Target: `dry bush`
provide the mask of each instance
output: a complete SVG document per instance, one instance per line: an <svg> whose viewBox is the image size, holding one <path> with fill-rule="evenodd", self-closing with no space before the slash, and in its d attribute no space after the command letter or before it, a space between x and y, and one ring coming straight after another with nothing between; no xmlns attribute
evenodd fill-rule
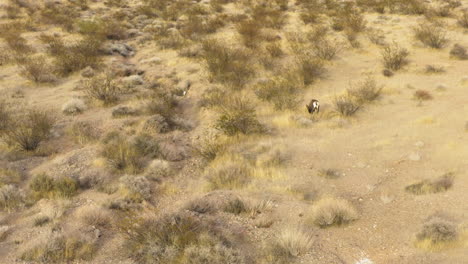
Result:
<svg viewBox="0 0 468 264"><path fill-rule="evenodd" d="M318 172L318 174L319 176L330 179L335 179L340 177L340 172L334 169L323 169Z"/></svg>
<svg viewBox="0 0 468 264"><path fill-rule="evenodd" d="M420 41L426 46L437 49L441 49L446 45L448 41L446 37L446 31L441 27L437 25L429 23L422 23L413 29L415 38Z"/></svg>
<svg viewBox="0 0 468 264"><path fill-rule="evenodd" d="M409 63L408 59L407 58L409 55L409 51L405 48L400 47L395 41L392 45L388 45L384 47L381 53L382 58L383 62L385 68L394 71L396 71L400 69Z"/></svg>
<svg viewBox="0 0 468 264"><path fill-rule="evenodd" d="M202 221L187 213L181 212L174 214L164 216L158 219L152 218L140 221L139 225L131 225L131 232L126 232L127 238L125 248L131 258L138 263L144 264L155 263L191 263L195 264L212 263L220 263L241 264L246 262L245 258L241 251L236 248L236 240L239 240L236 235L226 236L227 230L224 226L224 231L215 227L223 223L218 220L218 224L215 224L209 218Z"/></svg>
<svg viewBox="0 0 468 264"><path fill-rule="evenodd" d="M50 131L55 122L55 120L49 112L36 109L29 109L21 112L16 115L11 119L3 133L3 136L6 142L11 146L17 147L26 151L33 151L37 149L40 143L48 138L50 134Z"/></svg>
<svg viewBox="0 0 468 264"><path fill-rule="evenodd" d="M206 64L212 80L227 84L236 89L242 88L254 74L251 64L251 54L244 49L231 47L225 43L220 42L216 40L207 40L203 42L203 54L202 56Z"/></svg>
<svg viewBox="0 0 468 264"><path fill-rule="evenodd" d="M172 170L170 165L167 161L159 159L156 159L151 161L151 162L148 166L145 172L144 176L150 180L161 182L163 178L164 179L172 174Z"/></svg>
<svg viewBox="0 0 468 264"><path fill-rule="evenodd" d="M455 44L451 50L450 51L450 56L454 57L460 60L468 60L468 56L466 48L462 46L459 44Z"/></svg>
<svg viewBox="0 0 468 264"><path fill-rule="evenodd" d="M248 205L241 199L239 198L235 198L230 200L224 205L223 211L226 212L233 214L238 215L245 212L249 211Z"/></svg>
<svg viewBox="0 0 468 264"><path fill-rule="evenodd" d="M448 244L452 243L457 241L460 235L459 230L456 224L451 221L443 215L434 215L426 220L422 227L421 231L416 234L416 238L417 240L416 245L421 248L429 250L437 250L442 248Z"/></svg>
<svg viewBox="0 0 468 264"><path fill-rule="evenodd" d="M21 36L21 32L17 29L8 29L1 33L1 34L6 43L10 49L10 50L14 52L15 54L24 56L28 54L30 54L34 52L34 48L28 44L26 39Z"/></svg>
<svg viewBox="0 0 468 264"><path fill-rule="evenodd" d="M317 202L314 206L312 211L311 220L314 224L323 228L328 227L335 225L341 225L346 224L358 219L358 214L354 206L347 201L342 199L324 198Z"/></svg>
<svg viewBox="0 0 468 264"><path fill-rule="evenodd" d="M78 28L78 32L84 35L91 37L104 39L106 38L112 40L122 40L127 38L127 31L122 22L111 18L111 19L84 20L77 23Z"/></svg>
<svg viewBox="0 0 468 264"><path fill-rule="evenodd" d="M12 19L16 19L20 17L21 15L21 9L19 6L12 4L7 4L4 8L4 9L6 13L7 18Z"/></svg>
<svg viewBox="0 0 468 264"><path fill-rule="evenodd" d="M149 180L145 176L141 176L125 175L119 179L120 183L120 191L123 195L125 201L128 201L132 203L139 203L150 200L152 195L151 186Z"/></svg>
<svg viewBox="0 0 468 264"><path fill-rule="evenodd" d="M61 27L67 31L72 31L74 28L75 20L80 16L80 12L76 8L71 5L67 5L51 3L51 4L46 5L43 9L39 10L40 20L42 23L57 25Z"/></svg>
<svg viewBox="0 0 468 264"><path fill-rule="evenodd" d="M174 128L176 125L174 121L173 121L175 114L176 109L179 103L176 97L172 94L165 91L155 91L151 96L151 100L146 106L146 111L150 114L155 115L159 115L163 117L165 122L168 124L170 129Z"/></svg>
<svg viewBox="0 0 468 264"><path fill-rule="evenodd" d="M83 113L87 108L87 107L84 101L80 99L76 98L73 98L62 105L62 113L66 115L74 115Z"/></svg>
<svg viewBox="0 0 468 264"><path fill-rule="evenodd" d="M29 187L32 193L33 198L37 200L44 198L69 198L77 194L78 188L78 182L71 178L66 176L58 178L53 178L45 174L39 174L32 178L29 184Z"/></svg>
<svg viewBox="0 0 468 264"><path fill-rule="evenodd" d="M6 101L0 100L0 135L1 137L1 133L7 129L9 124L11 120L11 114L9 109L8 109Z"/></svg>
<svg viewBox="0 0 468 264"><path fill-rule="evenodd" d="M21 183L23 180L23 174L21 173L17 170L5 168L1 168L0 171L0 186L2 186L8 184L12 184L16 185L21 184Z"/></svg>
<svg viewBox="0 0 468 264"><path fill-rule="evenodd" d="M279 42L273 42L275 43L270 43L265 46L265 49L271 57L278 58L284 55L285 54L281 47L281 43Z"/></svg>
<svg viewBox="0 0 468 264"><path fill-rule="evenodd" d="M226 100L225 93L225 92L222 88L215 86L207 89L203 92L202 97L199 102L199 106L207 108L211 108L222 105Z"/></svg>
<svg viewBox="0 0 468 264"><path fill-rule="evenodd" d="M370 76L369 75L366 79L356 84L350 89L348 90L348 94L353 97L354 97L357 103L360 104L371 102L377 99L380 95L383 88L382 86L378 86L376 81L375 80L375 79Z"/></svg>
<svg viewBox="0 0 468 264"><path fill-rule="evenodd" d="M299 227L289 226L280 231L275 237L268 242L267 247L267 253L266 260L270 263L291 263L293 259L302 255L306 253L311 249L313 242L313 235Z"/></svg>
<svg viewBox="0 0 468 264"><path fill-rule="evenodd" d="M92 207L93 208L88 208L81 211L79 216L83 222L90 226L93 226L97 228L108 228L112 225L111 221L112 221L111 215L109 212L102 208Z"/></svg>
<svg viewBox="0 0 468 264"><path fill-rule="evenodd" d="M205 176L207 178L208 184L209 189L213 190L222 189L236 189L241 188L248 184L252 177L252 173L250 168L242 160L237 162L233 161L228 161L208 170Z"/></svg>
<svg viewBox="0 0 468 264"><path fill-rule="evenodd" d="M213 213L217 211L217 209L213 202L208 199L204 198L200 198L192 200L183 207L187 210L201 214L208 214Z"/></svg>
<svg viewBox="0 0 468 264"><path fill-rule="evenodd" d="M367 32L367 36L371 43L372 43L379 46L383 46L387 45L385 38L385 35L383 31L379 30L372 29Z"/></svg>
<svg viewBox="0 0 468 264"><path fill-rule="evenodd" d="M113 135L113 134L104 139L104 145L102 149L102 154L107 160L110 166L116 170L121 172L125 172L131 174L137 174L143 170L148 158L157 158L160 154L160 150L158 142L150 136L146 135L140 135L134 138L126 140L119 135Z"/></svg>
<svg viewBox="0 0 468 264"><path fill-rule="evenodd" d="M66 132L77 144L84 145L88 143L96 141L99 137L98 131L96 129L91 123L89 123L82 121L76 121L68 128Z"/></svg>
<svg viewBox="0 0 468 264"><path fill-rule="evenodd" d="M108 72L85 80L84 85L84 89L87 95L91 98L100 101L105 105L109 105L114 103L118 101L122 89L118 82L115 80L115 76L109 72Z"/></svg>
<svg viewBox="0 0 468 264"><path fill-rule="evenodd" d="M249 100L243 99L239 97L231 98L231 100L226 102L226 104L220 107L221 112L215 123L215 128L221 131L228 136L232 136L240 134L250 134L263 132L263 127L257 118L256 113L255 107Z"/></svg>
<svg viewBox="0 0 468 264"><path fill-rule="evenodd" d="M39 227L44 225L50 222L52 220L47 216L40 216L34 219L34 224L32 224L36 227Z"/></svg>
<svg viewBox="0 0 468 264"><path fill-rule="evenodd" d="M56 81L56 77L53 73L54 69L46 60L45 56L33 56L31 57L27 56L22 57L18 57L17 62L19 65L21 70L20 73L22 76L34 82L39 83L50 83Z"/></svg>
<svg viewBox="0 0 468 264"><path fill-rule="evenodd" d="M461 15L459 16L457 21L460 26L464 28L468 28L468 10L464 10L466 11L463 11Z"/></svg>
<svg viewBox="0 0 468 264"><path fill-rule="evenodd" d="M201 139L197 140L197 144L194 148L195 153L202 157L206 161L211 161L225 153L227 149L226 145L220 138L218 134L214 133L208 133L204 133L204 135Z"/></svg>
<svg viewBox="0 0 468 264"><path fill-rule="evenodd" d="M257 47L260 43L262 39L262 35L261 26L257 21L250 19L249 20L245 20L240 22L236 27L237 31L241 36L243 42L246 47L253 48Z"/></svg>
<svg viewBox="0 0 468 264"><path fill-rule="evenodd" d="M417 195L429 194L434 193L444 192L451 188L453 184L454 177L452 173L448 173L438 178L431 181L429 180L424 180L422 181L405 187L405 190L410 193Z"/></svg>
<svg viewBox="0 0 468 264"><path fill-rule="evenodd" d="M47 240L47 241L27 250L20 256L23 261L29 261L47 263L70 263L77 260L86 261L90 261L95 255L97 248L96 242L89 239L85 239L75 235L66 237L62 235L63 236L57 236Z"/></svg>
<svg viewBox="0 0 468 264"><path fill-rule="evenodd" d="M286 16L281 7L274 3L270 2L260 3L255 5L252 10L252 19L258 22L258 24L262 25L268 28L273 28L278 29L282 28L286 21Z"/></svg>
<svg viewBox="0 0 468 264"><path fill-rule="evenodd" d="M19 207L24 203L25 199L24 195L21 189L18 188L14 185L8 184L0 187L0 208L1 210L5 210L9 212Z"/></svg>
<svg viewBox="0 0 468 264"><path fill-rule="evenodd" d="M265 101L269 102L273 104L276 110L295 109L300 101L299 94L303 87L302 83L295 78L291 78L285 77L280 76L263 82L258 83L255 87L255 93L259 99Z"/></svg>
<svg viewBox="0 0 468 264"><path fill-rule="evenodd" d="M325 71L325 69L322 61L316 57L306 54L299 55L299 53L296 58L296 71L298 75L302 78L304 85L309 85L313 83L318 79L322 77Z"/></svg>
<svg viewBox="0 0 468 264"><path fill-rule="evenodd" d="M423 90L418 90L414 92L413 98L419 101L431 100L433 98L429 91Z"/></svg>
<svg viewBox="0 0 468 264"><path fill-rule="evenodd" d="M426 73L441 73L445 72L445 68L443 66L431 65L426 65L425 70Z"/></svg>
<svg viewBox="0 0 468 264"><path fill-rule="evenodd" d="M360 108L361 104L357 103L350 95L341 95L343 96L336 97L333 102L336 113L337 112L341 115L346 117L347 116L351 116L355 114Z"/></svg>
<svg viewBox="0 0 468 264"><path fill-rule="evenodd" d="M187 21L182 24L180 32L183 37L193 40L198 40L207 35L208 34L213 34L219 29L225 26L225 22L223 18L218 16L208 17L205 15L190 15Z"/></svg>
<svg viewBox="0 0 468 264"><path fill-rule="evenodd" d="M314 55L323 60L329 60L329 61L335 58L339 52L343 49L343 45L336 40L329 40L325 38L320 39L322 40L317 41L313 44L314 50L313 49Z"/></svg>

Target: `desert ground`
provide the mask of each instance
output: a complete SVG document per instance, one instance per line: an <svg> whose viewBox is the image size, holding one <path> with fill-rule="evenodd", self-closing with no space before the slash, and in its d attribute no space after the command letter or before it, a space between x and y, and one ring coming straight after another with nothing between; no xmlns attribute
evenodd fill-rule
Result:
<svg viewBox="0 0 468 264"><path fill-rule="evenodd" d="M0 0L0 263L161 263L220 264L224 263L403 264L453 264L468 262L468 0L129 0ZM320 109L307 107L312 99L319 100Z"/></svg>

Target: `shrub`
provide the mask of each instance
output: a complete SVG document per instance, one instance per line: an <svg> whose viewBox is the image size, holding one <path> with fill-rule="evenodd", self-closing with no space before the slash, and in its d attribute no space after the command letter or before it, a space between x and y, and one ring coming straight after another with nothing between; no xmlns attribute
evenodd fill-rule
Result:
<svg viewBox="0 0 468 264"><path fill-rule="evenodd" d="M215 128L221 131L225 134L229 136L233 136L239 134L249 134L262 132L262 126L258 120L255 111L255 107L247 100L236 97L229 101L223 106L221 106L221 113L216 121Z"/></svg>
<svg viewBox="0 0 468 264"><path fill-rule="evenodd" d="M459 231L456 224L442 216L436 215L431 217L424 223L422 228L420 232L416 234L417 246L431 250L439 249L448 243L451 243L457 241L459 237Z"/></svg>
<svg viewBox="0 0 468 264"><path fill-rule="evenodd" d="M416 92L415 90L414 96L413 94L414 99L421 101L427 100L431 100L433 98L431 94L428 91L424 90L417 90Z"/></svg>
<svg viewBox="0 0 468 264"><path fill-rule="evenodd" d="M49 112L36 109L31 109L23 112L11 119L4 133L4 136L8 144L19 148L26 151L32 151L36 150L40 143L49 137L51 129L55 122L55 121Z"/></svg>
<svg viewBox="0 0 468 264"><path fill-rule="evenodd" d="M424 24L421 24L417 27L413 29L415 38L422 42L423 44L432 48L439 49L443 48L448 41L446 37L446 33L444 29L439 26L432 24L426 23L422 23Z"/></svg>
<svg viewBox="0 0 468 264"><path fill-rule="evenodd" d="M235 246L235 242L236 236L225 236L220 230L215 228L209 219L201 221L187 213L179 213L164 216L158 219L152 218L142 221L137 225L132 225L130 232L126 232L127 238L125 246L126 250L132 259L138 263L144 264L155 263L192 263L196 264L209 263L224 263L239 264L244 263L245 259L241 252Z"/></svg>
<svg viewBox="0 0 468 264"><path fill-rule="evenodd" d="M163 117L165 122L167 122L170 128L174 128L176 125L174 119L175 111L179 103L175 96L167 92L162 91L158 91L151 95L151 101L146 105L147 113L154 115L159 115Z"/></svg>
<svg viewBox="0 0 468 264"><path fill-rule="evenodd" d="M132 202L139 203L145 200L151 200L151 190L149 181L143 176L133 176L127 175L120 178L121 187L121 191L122 191L124 195L124 199Z"/></svg>
<svg viewBox="0 0 468 264"><path fill-rule="evenodd" d="M35 199L39 200L43 198L69 198L73 196L77 193L78 189L78 182L70 177L61 177L56 179L49 176L45 174L39 174L32 179L29 186Z"/></svg>
<svg viewBox="0 0 468 264"><path fill-rule="evenodd" d="M248 184L251 180L252 176L250 168L242 163L242 161L238 162L229 161L223 164L214 168L207 170L206 177L208 181L208 185L210 190L223 189L234 189L241 188Z"/></svg>
<svg viewBox="0 0 468 264"><path fill-rule="evenodd" d="M355 114L359 109L362 106L356 102L348 95L342 95L344 96L337 97L335 98L333 104L334 102L335 111L336 111L343 116L351 116Z"/></svg>
<svg viewBox="0 0 468 264"><path fill-rule="evenodd" d="M203 55L202 55L212 79L219 82L227 84L234 88L239 89L243 87L254 74L251 66L250 57L251 57L249 53L243 49L239 48L233 48L226 44L215 40L208 40L203 42Z"/></svg>
<svg viewBox="0 0 468 264"><path fill-rule="evenodd" d="M384 67L387 69L391 70L396 71L400 69L404 66L408 64L408 60L407 58L409 54L408 50L399 46L395 41L392 45L388 45L384 47L381 53L383 61Z"/></svg>
<svg viewBox="0 0 468 264"><path fill-rule="evenodd" d="M289 227L283 229L269 242L268 247L268 253L267 260L271 261L270 264L277 261L280 263L291 263L291 259L302 255L308 252L312 246L313 240L312 234L305 231L298 227L293 227L289 226Z"/></svg>
<svg viewBox="0 0 468 264"><path fill-rule="evenodd" d="M450 49L450 54L451 56L461 60L468 60L468 56L466 48L458 44L455 44L451 50Z"/></svg>
<svg viewBox="0 0 468 264"><path fill-rule="evenodd" d="M165 178L171 175L172 172L170 164L166 161L165 160L155 159L156 160L152 160L147 169L145 175L148 179L156 181L160 181Z"/></svg>
<svg viewBox="0 0 468 264"><path fill-rule="evenodd" d="M324 68L323 64L320 60L313 56L306 54L298 54L296 60L296 70L299 75L303 80L304 85L309 85L313 83L324 74Z"/></svg>
<svg viewBox="0 0 468 264"><path fill-rule="evenodd" d="M11 185L7 184L9 185L4 185L0 187L0 208L3 210L7 210L8 212L22 205L24 201L24 196L21 190L14 186L15 185Z"/></svg>
<svg viewBox="0 0 468 264"><path fill-rule="evenodd" d="M87 95L91 98L100 101L105 105L109 105L118 101L119 97L121 93L121 88L115 79L115 78L110 72L106 72L108 73L98 75L92 78L85 80L84 84L84 88Z"/></svg>
<svg viewBox="0 0 468 264"><path fill-rule="evenodd" d="M269 55L275 58L276 58L280 57L284 55L284 51L282 50L281 45L279 42L273 42L275 43L271 43L267 44L265 48Z"/></svg>
<svg viewBox="0 0 468 264"><path fill-rule="evenodd" d="M47 216L40 216L34 219L34 225L35 227L42 226L50 222L51 219Z"/></svg>
<svg viewBox="0 0 468 264"><path fill-rule="evenodd" d="M255 93L260 100L271 102L276 110L295 109L299 101L299 93L303 85L294 78L277 77L270 80L257 84L255 89Z"/></svg>
<svg viewBox="0 0 468 264"><path fill-rule="evenodd" d="M248 47L253 48L257 47L259 43L257 43L261 41L261 26L258 22L251 19L247 20L245 20L240 22L236 27L239 34L240 34L243 41L244 45Z"/></svg>
<svg viewBox="0 0 468 264"><path fill-rule="evenodd" d="M53 73L53 69L51 65L47 62L44 56L40 56L28 57L25 56L21 58L17 58L17 61L21 69L20 74L26 78L37 83L44 83L53 82L57 80Z"/></svg>
<svg viewBox="0 0 468 264"><path fill-rule="evenodd" d="M85 122L81 121L77 121L72 124L67 130L67 134L72 137L73 140L78 144L83 145L87 143L92 142L98 139L98 135L96 130L92 124Z"/></svg>
<svg viewBox="0 0 468 264"><path fill-rule="evenodd" d="M60 26L67 31L72 31L74 27L74 23L76 18L80 16L80 12L70 5L49 4L44 7L46 8L41 9L39 13L40 15L41 21L47 24L51 24Z"/></svg>
<svg viewBox="0 0 468 264"><path fill-rule="evenodd" d="M445 72L445 68L443 66L431 65L426 65L425 72L428 73L441 73Z"/></svg>
<svg viewBox="0 0 468 264"><path fill-rule="evenodd" d="M230 213L237 215L248 211L248 207L244 201L238 198L234 198L236 199L229 200L225 206L224 207L224 211Z"/></svg>
<svg viewBox="0 0 468 264"><path fill-rule="evenodd" d="M313 209L311 219L314 224L319 226L323 228L335 225L343 225L358 219L358 214L355 208L348 201L341 199L328 198L324 198L316 203Z"/></svg>
<svg viewBox="0 0 468 264"><path fill-rule="evenodd" d="M3 130L4 131L7 129L10 122L11 114L7 107L7 105L5 101L0 100L0 136Z"/></svg>
<svg viewBox="0 0 468 264"><path fill-rule="evenodd" d="M77 23L78 27L78 32L84 35L88 35L90 37L105 39L105 38L113 40L121 40L127 38L126 29L121 22L114 19L100 19L96 20L84 20Z"/></svg>
<svg viewBox="0 0 468 264"><path fill-rule="evenodd" d="M331 41L323 38L324 39L319 40L314 43L314 55L323 60L333 60L342 49L342 45L335 40Z"/></svg>
<svg viewBox="0 0 468 264"><path fill-rule="evenodd" d="M457 22L458 22L459 25L465 28L468 28L468 12L466 9L459 17Z"/></svg>
<svg viewBox="0 0 468 264"><path fill-rule="evenodd" d="M417 195L429 194L434 193L444 192L451 188L453 184L454 177L452 173L448 173L436 179L431 181L429 180L424 180L422 181L405 187L405 190L410 193Z"/></svg>
<svg viewBox="0 0 468 264"><path fill-rule="evenodd" d="M81 238L77 236L71 236L67 237L63 236L57 236L26 251L21 255L21 259L25 261L30 261L48 263L68 263L76 260L89 261L92 259L97 249L96 243L86 239Z"/></svg>
<svg viewBox="0 0 468 264"><path fill-rule="evenodd" d="M373 78L369 76L364 81L357 83L354 87L349 90L348 91L349 94L356 99L356 101L360 104L373 101L377 99L380 95L381 91L384 87L379 87L376 82Z"/></svg>
<svg viewBox="0 0 468 264"><path fill-rule="evenodd" d="M318 175L325 178L331 179L335 179L340 177L340 172L334 169L323 169L319 171Z"/></svg>
<svg viewBox="0 0 468 264"><path fill-rule="evenodd" d="M225 91L218 87L210 87L203 92L202 97L199 103L200 106L203 107L210 108L221 105L225 100Z"/></svg>
<svg viewBox="0 0 468 264"><path fill-rule="evenodd" d="M201 198L190 201L184 208L187 210L201 214L207 214L215 212L217 210L216 206L212 202L205 198Z"/></svg>
<svg viewBox="0 0 468 264"><path fill-rule="evenodd" d="M67 115L73 115L83 113L86 109L87 108L85 103L84 101L80 99L75 98L70 100L63 105L62 106L62 112Z"/></svg>

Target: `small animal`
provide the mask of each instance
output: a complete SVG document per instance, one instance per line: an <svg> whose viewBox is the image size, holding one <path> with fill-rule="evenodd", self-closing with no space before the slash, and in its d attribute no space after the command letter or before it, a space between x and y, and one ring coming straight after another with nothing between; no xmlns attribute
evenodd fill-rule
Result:
<svg viewBox="0 0 468 264"><path fill-rule="evenodd" d="M306 107L309 113L312 114L316 112L319 113L320 108L320 104L318 100L314 99L313 98L307 106L306 104Z"/></svg>

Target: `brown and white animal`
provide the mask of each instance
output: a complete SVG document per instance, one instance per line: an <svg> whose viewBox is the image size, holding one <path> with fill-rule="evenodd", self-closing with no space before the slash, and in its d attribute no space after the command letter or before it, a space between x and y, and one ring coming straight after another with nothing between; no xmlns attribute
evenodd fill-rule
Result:
<svg viewBox="0 0 468 264"><path fill-rule="evenodd" d="M306 107L309 113L312 114L316 112L319 113L320 108L320 104L318 100L314 99L313 98L307 106L306 104Z"/></svg>

